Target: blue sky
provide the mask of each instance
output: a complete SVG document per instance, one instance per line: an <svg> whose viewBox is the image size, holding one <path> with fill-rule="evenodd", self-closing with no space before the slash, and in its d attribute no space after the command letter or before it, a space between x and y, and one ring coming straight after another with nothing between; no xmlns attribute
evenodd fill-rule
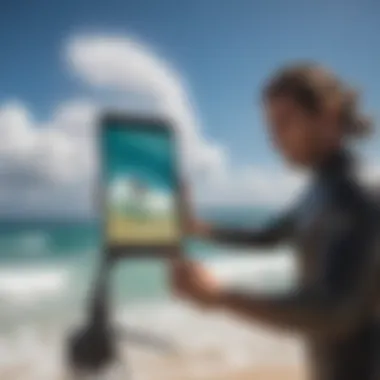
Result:
<svg viewBox="0 0 380 380"><path fill-rule="evenodd" d="M67 169L75 169L78 179L88 172L79 165L80 159L90 168L92 161L86 158L88 147L80 144L71 135L77 134L77 125L85 125L90 108L76 101L100 95L106 97L117 88L127 94L132 83L135 92L128 99L132 102L139 103L139 88L152 93L158 89L165 95L164 106L180 116L181 123L194 131L187 134L188 144L199 147L189 155L193 161L205 156L214 163L213 172L225 166L228 179L218 180L208 192L208 199L239 199L244 201L276 190L291 191L294 182L268 169L279 162L267 141L259 107L260 87L267 76L280 65L296 59L313 59L325 64L362 89L366 108L378 119L377 103L380 99L380 83L377 79L380 56L378 47L380 3L375 0L287 0L187 0L102 0L68 0L60 2L45 1L9 2L2 4L0 16L0 139L0 156L3 163L11 162L13 172L7 179L33 172L39 178L58 170L68 178L72 175ZM0 189L0 204L10 208L19 206L19 198L30 199L21 209L37 208L48 203L39 189L29 195L10 199L15 193L14 189ZM76 183L63 191L63 184L49 188L48 194L53 194L51 205L68 203L67 199L89 199L88 187ZM363 149L373 161L380 162L379 138L377 134ZM93 36L118 36L124 40L115 47L114 40L88 39L76 44L80 35ZM150 49L142 52L129 41L139 41ZM157 56L163 58L176 73L158 61ZM46 133L37 133L45 126L56 126ZM197 111L189 110L188 96ZM12 146L13 158L7 153L7 147ZM244 194L238 193L243 188L247 189ZM198 125L202 132L195 132ZM74 104L66 105L72 99Z"/></svg>
<svg viewBox="0 0 380 380"><path fill-rule="evenodd" d="M380 51L377 47L380 30L378 19L380 4L376 1L343 0L335 1L322 0L258 1L206 0L178 1L174 0L80 1L67 0L63 2L39 1L9 2L2 6L0 17L0 47L1 51L0 100L20 99L32 107L36 117L44 119L62 99L80 91L85 91L68 73L62 61L61 49L65 39L74 33L94 31L123 33L138 37L152 46L169 60L182 74L189 84L207 135L228 143L234 161L265 161L274 159L267 146L257 108L258 91L263 79L277 66L292 59L312 58L325 63L364 89L367 106L373 110L380 98L380 82L375 79L380 61Z"/></svg>

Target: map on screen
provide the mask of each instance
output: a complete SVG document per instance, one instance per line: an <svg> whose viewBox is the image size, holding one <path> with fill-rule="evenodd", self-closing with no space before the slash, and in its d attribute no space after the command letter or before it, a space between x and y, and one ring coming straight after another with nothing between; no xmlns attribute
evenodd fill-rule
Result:
<svg viewBox="0 0 380 380"><path fill-rule="evenodd" d="M177 197L176 168L173 137L169 130L164 128L147 128L146 124L141 128L137 122L125 122L106 125L103 129L102 139L103 149L103 178L105 185L106 240L108 245L115 246L145 246L178 244L180 237L180 231L178 223Z"/></svg>

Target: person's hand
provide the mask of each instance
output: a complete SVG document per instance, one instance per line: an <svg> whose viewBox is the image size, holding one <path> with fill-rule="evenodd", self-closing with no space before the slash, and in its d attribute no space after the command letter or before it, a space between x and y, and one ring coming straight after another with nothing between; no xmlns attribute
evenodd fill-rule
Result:
<svg viewBox="0 0 380 380"><path fill-rule="evenodd" d="M190 235L201 238L205 238L209 237L210 229L209 225L204 222L194 219L187 219L186 224L185 231Z"/></svg>
<svg viewBox="0 0 380 380"><path fill-rule="evenodd" d="M183 298L199 305L208 307L213 306L217 306L219 302L221 294L221 287L219 281L215 278L211 272L201 265L193 262L180 260L173 262L172 271L172 284L174 293Z"/></svg>

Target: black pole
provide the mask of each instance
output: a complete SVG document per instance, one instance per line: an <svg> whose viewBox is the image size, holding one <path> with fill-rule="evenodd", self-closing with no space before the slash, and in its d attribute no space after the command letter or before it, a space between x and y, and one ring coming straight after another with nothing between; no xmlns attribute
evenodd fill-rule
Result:
<svg viewBox="0 0 380 380"><path fill-rule="evenodd" d="M114 332L111 326L109 315L109 284L110 272L112 268L113 260L108 256L105 257L101 263L90 302L88 313L88 319L86 325L81 328L73 334L68 343L68 364L73 372L91 372L95 373L100 371L117 360L116 339Z"/></svg>
<svg viewBox="0 0 380 380"><path fill-rule="evenodd" d="M97 277L96 279L92 297L88 312L89 314L89 319L88 321L90 325L105 326L109 325L109 282L110 274L113 265L113 261L107 254L101 263Z"/></svg>

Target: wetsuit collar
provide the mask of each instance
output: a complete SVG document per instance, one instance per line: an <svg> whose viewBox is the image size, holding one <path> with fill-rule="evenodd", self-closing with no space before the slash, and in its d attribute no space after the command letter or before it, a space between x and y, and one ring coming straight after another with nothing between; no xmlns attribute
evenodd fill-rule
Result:
<svg viewBox="0 0 380 380"><path fill-rule="evenodd" d="M351 170L353 162L352 155L347 151L343 149L339 149L328 155L316 168L316 173L318 177L327 178L331 178L346 173Z"/></svg>

